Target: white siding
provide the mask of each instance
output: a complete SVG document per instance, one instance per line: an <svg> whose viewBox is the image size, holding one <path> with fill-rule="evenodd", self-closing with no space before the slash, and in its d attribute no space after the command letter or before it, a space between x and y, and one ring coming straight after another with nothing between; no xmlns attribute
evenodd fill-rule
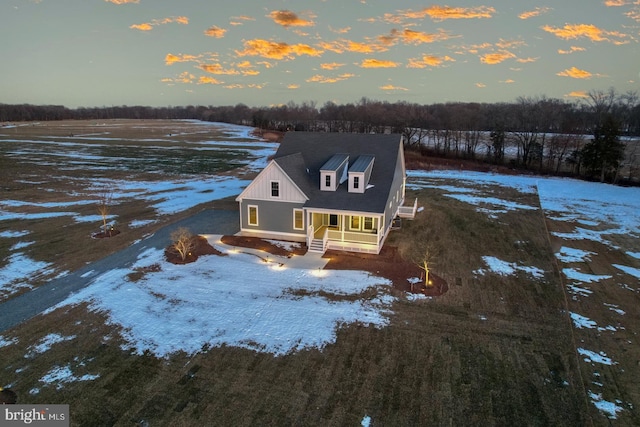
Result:
<svg viewBox="0 0 640 427"><path fill-rule="evenodd" d="M267 166L238 197L238 199L269 200L275 200L285 202L293 202L304 203L307 199L305 196L275 162L271 161ZM271 196L271 182L279 181L279 197L275 198Z"/></svg>

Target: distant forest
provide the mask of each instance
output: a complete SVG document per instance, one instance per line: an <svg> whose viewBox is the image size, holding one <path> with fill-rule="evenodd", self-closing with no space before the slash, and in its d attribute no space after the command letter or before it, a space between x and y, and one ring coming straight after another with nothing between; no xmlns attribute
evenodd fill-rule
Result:
<svg viewBox="0 0 640 427"><path fill-rule="evenodd" d="M193 106L159 107L137 106L80 107L73 109L57 105L0 104L0 124L10 122L80 119L85 120L130 119L191 119L247 125L266 130L376 133L391 132L403 134L407 148L426 155L460 159L477 160L496 165L504 165L543 173L560 174L620 183L636 183L640 181L640 143L636 137L640 136L640 97L636 92L618 93L613 89L605 91L591 91L579 103L544 97L519 97L514 102L502 103L457 102L428 104L401 102L392 103L362 98L356 103L338 104L329 101L320 107L314 102L292 103L266 107L252 107L242 104L231 106Z"/></svg>

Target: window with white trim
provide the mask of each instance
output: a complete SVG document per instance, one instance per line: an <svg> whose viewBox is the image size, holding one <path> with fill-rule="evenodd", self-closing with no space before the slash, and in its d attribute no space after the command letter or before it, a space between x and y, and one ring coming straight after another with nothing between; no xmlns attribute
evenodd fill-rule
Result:
<svg viewBox="0 0 640 427"><path fill-rule="evenodd" d="M350 223L349 225L351 230L360 230L360 217L358 216L351 216L350 219Z"/></svg>
<svg viewBox="0 0 640 427"><path fill-rule="evenodd" d="M249 205L248 208L248 225L254 226L258 226L258 206L253 205Z"/></svg>
<svg viewBox="0 0 640 427"><path fill-rule="evenodd" d="M359 189L360 177L358 176L354 176L353 179L353 188L355 189Z"/></svg>
<svg viewBox="0 0 640 427"><path fill-rule="evenodd" d="M278 181L271 181L271 197L275 198L279 198L280 196L280 185L279 187L280 182Z"/></svg>
<svg viewBox="0 0 640 427"><path fill-rule="evenodd" d="M363 225L363 229L369 231L374 230L374 221L373 217L364 217Z"/></svg>
<svg viewBox="0 0 640 427"><path fill-rule="evenodd" d="M303 230L304 228L304 223L303 216L304 214L302 209L294 209L293 212L293 228L296 230Z"/></svg>

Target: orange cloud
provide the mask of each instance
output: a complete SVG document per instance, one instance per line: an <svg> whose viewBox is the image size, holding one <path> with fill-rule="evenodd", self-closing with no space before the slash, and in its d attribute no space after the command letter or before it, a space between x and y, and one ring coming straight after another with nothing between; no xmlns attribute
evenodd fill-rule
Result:
<svg viewBox="0 0 640 427"><path fill-rule="evenodd" d="M240 16L236 17L231 17L230 25L235 26L243 25L247 21L255 21L255 18L254 18L247 16Z"/></svg>
<svg viewBox="0 0 640 427"><path fill-rule="evenodd" d="M561 76L569 77L579 79L588 79L592 77L593 76L590 72L576 68L577 67L572 67L556 74L556 75Z"/></svg>
<svg viewBox="0 0 640 427"><path fill-rule="evenodd" d="M265 58L278 60L287 59L292 59L296 56L308 55L309 56L320 56L323 52L305 44L298 44L292 45L282 42L273 42L261 39L255 39L244 42L244 49L241 51L236 51L237 56L259 56Z"/></svg>
<svg viewBox="0 0 640 427"><path fill-rule="evenodd" d="M565 50L559 49L558 52L560 54L569 54L582 51L585 51L586 49L581 47L571 46L569 50Z"/></svg>
<svg viewBox="0 0 640 427"><path fill-rule="evenodd" d="M403 87L395 86L394 86L390 84L384 86L378 87L382 90L387 91L397 91L399 90L404 91L408 91L408 89Z"/></svg>
<svg viewBox="0 0 640 427"><path fill-rule="evenodd" d="M306 80L306 82L323 83L334 83L348 79L355 76L352 74L346 73L336 77L327 77L319 75L316 75Z"/></svg>
<svg viewBox="0 0 640 427"><path fill-rule="evenodd" d="M299 89L300 87L300 85L296 84L289 84L288 86L287 84L287 89Z"/></svg>
<svg viewBox="0 0 640 427"><path fill-rule="evenodd" d="M407 67L410 68L416 68L437 67L448 61L455 62L455 60L448 56L441 57L430 55L425 55L421 58L410 58Z"/></svg>
<svg viewBox="0 0 640 427"><path fill-rule="evenodd" d="M480 61L484 63L489 65L493 65L498 64L508 59L515 58L515 54L514 53L504 50L502 51L485 54L480 57Z"/></svg>
<svg viewBox="0 0 640 427"><path fill-rule="evenodd" d="M216 26L213 26L204 31L205 35L216 38L223 38L227 30L225 29L220 28Z"/></svg>
<svg viewBox="0 0 640 427"><path fill-rule="evenodd" d="M615 7L622 6L626 5L628 3L624 0L605 0L604 2L605 6L611 7Z"/></svg>
<svg viewBox="0 0 640 427"><path fill-rule="evenodd" d="M412 44L416 45L426 43L432 43L438 41L448 40L451 36L441 29L439 33L427 33L419 31L415 31L410 29L405 29L400 32L396 32L396 30L392 30L392 35L398 35L402 40L406 44Z"/></svg>
<svg viewBox="0 0 640 427"><path fill-rule="evenodd" d="M335 63L324 63L320 65L322 69L327 70L334 70L341 67L345 65L344 63L337 63L333 62Z"/></svg>
<svg viewBox="0 0 640 427"><path fill-rule="evenodd" d="M217 64L202 64L197 67L210 74L223 75L236 75L241 74L237 70L233 69L225 69L221 64L215 63Z"/></svg>
<svg viewBox="0 0 640 427"><path fill-rule="evenodd" d="M339 41L327 42L322 42L318 44L322 49L341 54L341 53L348 52L363 53L367 54L387 51L388 47L383 44L375 43L364 43L347 40L337 40Z"/></svg>
<svg viewBox="0 0 640 427"><path fill-rule="evenodd" d="M422 19L428 17L435 21L442 21L448 19L464 19L491 18L496 8L483 6L469 8L434 5L417 11L406 10L408 11L401 11L397 14L386 14L383 19L389 22L398 24L407 19Z"/></svg>
<svg viewBox="0 0 640 427"><path fill-rule="evenodd" d="M344 34L348 33L351 29L351 27L347 27L343 28L335 29L330 26L329 25L329 30L334 33L340 34Z"/></svg>
<svg viewBox="0 0 640 427"><path fill-rule="evenodd" d="M177 76L174 80L169 78L162 79L163 82L174 83L193 83L195 77L194 75L190 73L185 71Z"/></svg>
<svg viewBox="0 0 640 427"><path fill-rule="evenodd" d="M522 63L531 63L535 62L540 58L534 58L528 57L526 58L520 58L516 59L517 62Z"/></svg>
<svg viewBox="0 0 640 427"><path fill-rule="evenodd" d="M186 55L188 54L182 55L175 55L170 53L165 56L165 64L167 65L171 65L175 63L182 62L196 62L203 56L201 55Z"/></svg>
<svg viewBox="0 0 640 427"><path fill-rule="evenodd" d="M525 42L521 40L514 40L512 41L500 39L498 43L495 44L498 48L503 49L507 49L521 46L525 45Z"/></svg>
<svg viewBox="0 0 640 427"><path fill-rule="evenodd" d="M540 15L548 12L552 9L548 7L536 7L534 10L521 13L518 17L523 20L529 19Z"/></svg>
<svg viewBox="0 0 640 427"><path fill-rule="evenodd" d="M372 59L366 59L361 62L359 66L362 68L395 68L399 66L398 62L391 61Z"/></svg>
<svg viewBox="0 0 640 427"><path fill-rule="evenodd" d="M179 16L177 17L173 17L165 18L161 20L156 19L149 23L135 24L131 25L129 28L138 30L143 31L150 31L156 26L171 23L188 24L189 22L188 18L183 16Z"/></svg>
<svg viewBox="0 0 640 427"><path fill-rule="evenodd" d="M625 13L625 16L629 17L631 19L635 20L636 22L640 22L640 8L636 8L636 9ZM634 3L636 4L640 4L640 3Z"/></svg>
<svg viewBox="0 0 640 427"><path fill-rule="evenodd" d="M198 84L212 84L217 85L222 84L224 83L212 77L208 76L201 76L198 81Z"/></svg>
<svg viewBox="0 0 640 427"><path fill-rule="evenodd" d="M588 98L589 96L587 92L585 91L573 91L566 95L564 95L568 97L583 98Z"/></svg>
<svg viewBox="0 0 640 427"><path fill-rule="evenodd" d="M151 24L147 23L142 23L144 24L133 24L128 28L135 29L142 31L149 31L153 29L153 27Z"/></svg>
<svg viewBox="0 0 640 427"><path fill-rule="evenodd" d="M478 83L480 82L476 83L475 82L475 86L479 88L485 88L486 86L486 84L482 83Z"/></svg>
<svg viewBox="0 0 640 427"><path fill-rule="evenodd" d="M624 44L628 41L622 40L628 36L618 32L607 31L590 24L578 24L576 25L568 24L561 28L556 28L546 25L542 27L543 30L553 34L557 37L566 40L576 39L584 37L589 39L592 41L604 41L611 42L615 44Z"/></svg>
<svg viewBox="0 0 640 427"><path fill-rule="evenodd" d="M515 83L515 80L511 79L506 79L508 80L500 81L500 83L510 84Z"/></svg>
<svg viewBox="0 0 640 427"><path fill-rule="evenodd" d="M283 10L279 11L275 11L271 12L268 16L276 23L282 26L287 27L303 27L314 26L315 24L312 20L308 20L300 18L297 14L291 11L287 10Z"/></svg>
<svg viewBox="0 0 640 427"><path fill-rule="evenodd" d="M135 4L139 3L139 0L106 0L104 1L119 5L122 4L135 3Z"/></svg>

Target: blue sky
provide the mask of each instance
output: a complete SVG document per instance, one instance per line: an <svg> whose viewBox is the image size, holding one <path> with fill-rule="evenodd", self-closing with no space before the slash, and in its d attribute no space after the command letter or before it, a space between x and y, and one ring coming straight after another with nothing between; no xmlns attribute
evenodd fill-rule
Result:
<svg viewBox="0 0 640 427"><path fill-rule="evenodd" d="M464 0L446 3L370 0L279 1L129 0L3 0L0 5L0 36L3 59L0 68L0 103L64 104L68 107L122 105L236 105L265 106L313 101L319 106L330 100L338 104L358 101L362 97L390 102L401 101L424 104L453 101L510 102L521 96L544 96L572 100L581 99L589 90L606 90L611 87L621 93L640 90L640 0L569 0L547 3L507 0L476 2Z"/></svg>

